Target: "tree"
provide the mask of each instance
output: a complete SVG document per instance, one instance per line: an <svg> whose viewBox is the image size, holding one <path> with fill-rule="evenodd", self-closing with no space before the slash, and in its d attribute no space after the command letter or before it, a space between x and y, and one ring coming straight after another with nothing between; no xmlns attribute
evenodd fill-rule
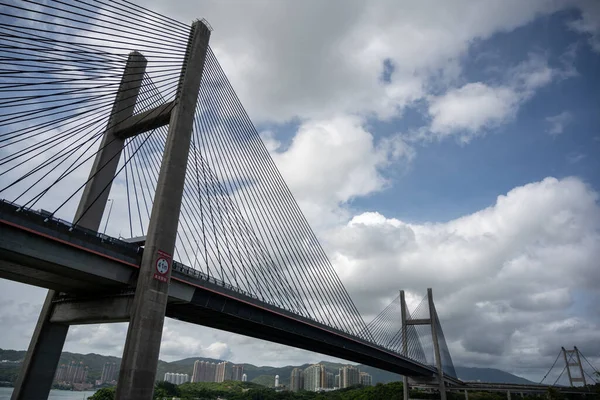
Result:
<svg viewBox="0 0 600 400"><path fill-rule="evenodd" d="M166 381L159 381L155 386L154 395L154 399L161 399L165 398L180 397L181 393L177 385Z"/></svg>
<svg viewBox="0 0 600 400"><path fill-rule="evenodd" d="M88 397L88 400L114 400L116 391L116 387L111 387L109 388L104 388L99 390L90 397Z"/></svg>

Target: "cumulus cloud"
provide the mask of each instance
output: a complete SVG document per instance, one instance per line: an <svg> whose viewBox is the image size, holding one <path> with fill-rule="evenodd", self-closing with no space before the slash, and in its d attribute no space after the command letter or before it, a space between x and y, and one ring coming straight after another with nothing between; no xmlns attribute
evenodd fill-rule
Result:
<svg viewBox="0 0 600 400"><path fill-rule="evenodd" d="M431 119L430 127L421 130L419 136L424 137L433 136L439 138L456 135L462 143L467 143L490 128L496 127L513 119L521 105L532 97L538 89L550 83L553 79L565 77L572 75L571 69L552 69L541 55L531 54L527 60L509 69L503 83L498 85L493 85L482 82L476 82L468 83L458 88L451 89L441 95L432 97L429 102L428 112Z"/></svg>
<svg viewBox="0 0 600 400"><path fill-rule="evenodd" d="M510 31L529 22L540 15L550 13L569 4L536 0L524 2L516 0L480 3L466 0L447 2L425 1L419 2L386 0L371 2L357 0L322 2L312 1L275 3L264 1L237 4L233 7L218 1L203 2L201 7L194 1L181 1L175 9L158 0L145 0L144 4L185 21L192 16L206 17L215 29L211 38L212 46L238 93L255 121L287 121L296 117L321 119L340 114L374 115L383 118L399 115L407 105L426 96L432 85L452 83L461 72L460 59L474 41L488 38L498 32ZM395 66L387 81L380 79L386 64Z"/></svg>
<svg viewBox="0 0 600 400"><path fill-rule="evenodd" d="M373 212L357 215L345 226L329 233L327 243L333 251L332 261L356 302L366 315L374 315L387 300L386 296L402 287L417 296L428 287L433 287L439 314L450 342L451 353L459 364L467 363L484 365L492 360L508 368L514 368L517 359L527 360L525 353L530 352L530 358L547 356L548 337L554 345L563 339L568 344L573 342L559 327L568 319L577 327L580 347L594 348L591 338L600 328L600 318L590 319L572 318L573 308L582 307L574 300L578 293L589 291L599 294L600 281L595 262L600 256L600 210L597 193L577 178L549 179L519 187L498 197L494 205L472 214L444 223L411 224Z"/></svg>
<svg viewBox="0 0 600 400"><path fill-rule="evenodd" d="M393 165L395 170L401 171L414 155L413 149L404 142L398 134L377 141L365 128L359 117L339 116L333 118L306 122L300 126L289 148L283 152L272 152L273 158L284 178L301 204L303 210L311 222L320 223L327 223L330 217L333 222L347 214L338 206L356 197L368 195L386 188L390 183L383 170Z"/></svg>
<svg viewBox="0 0 600 400"><path fill-rule="evenodd" d="M497 125L512 117L519 102L519 94L509 87L492 87L480 82L466 84L460 88L448 92L434 99L429 105L429 113L432 118L431 131L435 134L442 137L457 132L464 132L460 140L467 142L483 128Z"/></svg>

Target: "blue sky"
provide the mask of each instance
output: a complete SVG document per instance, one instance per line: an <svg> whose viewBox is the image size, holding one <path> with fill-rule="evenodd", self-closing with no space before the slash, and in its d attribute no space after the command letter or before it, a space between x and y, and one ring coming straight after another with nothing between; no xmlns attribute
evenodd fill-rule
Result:
<svg viewBox="0 0 600 400"><path fill-rule="evenodd" d="M463 60L464 72L462 79L466 82L496 79L489 69L500 69L525 59L530 51L543 52L551 63L559 64L566 59L577 71L577 75L553 83L542 89L521 107L513 120L491 130L467 145L454 141L434 141L418 147L418 156L406 170L396 174L390 171L394 183L385 191L351 201L353 207L364 210L379 210L390 216L413 222L446 221L486 207L494 203L497 196L515 187L550 176L557 177L578 176L597 190L600 189L600 120L598 109L600 102L600 55L587 45L586 38L568 28L567 22L576 17L577 11L570 10L539 18L527 25L510 32L501 32L486 40L473 45ZM390 122L371 121L375 137L393 132L402 132L417 128L426 123L426 118L416 107L407 109L402 116ZM552 124L546 119L567 111L571 116L562 133L554 135L549 134Z"/></svg>

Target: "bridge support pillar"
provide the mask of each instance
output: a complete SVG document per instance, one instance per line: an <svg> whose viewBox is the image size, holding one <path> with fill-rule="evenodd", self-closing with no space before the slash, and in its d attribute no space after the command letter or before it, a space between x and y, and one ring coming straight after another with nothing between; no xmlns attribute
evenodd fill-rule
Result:
<svg viewBox="0 0 600 400"><path fill-rule="evenodd" d="M68 331L68 325L59 324L50 322L54 298L57 293L49 289L36 326L10 400L44 400L48 398L52 383Z"/></svg>
<svg viewBox="0 0 600 400"><path fill-rule="evenodd" d="M107 201L110 188L123 146L123 140L117 138L112 134L114 126L132 115L140 88L146 65L146 60L139 52L131 52L127 61L117 94L102 141L77 210L74 220L86 228L98 231ZM11 397L11 400L47 400L68 332L69 325L65 323L56 323L51 320L54 310L54 302L59 294L55 291L49 290L44 303Z"/></svg>
<svg viewBox="0 0 600 400"><path fill-rule="evenodd" d="M202 21L195 21L192 26L186 54L177 93L176 104L171 113L168 135L159 175L143 256L140 268L120 371L116 396L116 400L152 400L171 274L172 254L174 250L188 157L199 90L210 34L209 28Z"/></svg>
<svg viewBox="0 0 600 400"><path fill-rule="evenodd" d="M511 400L511 392L509 391L507 391L507 400Z"/></svg>
<svg viewBox="0 0 600 400"><path fill-rule="evenodd" d="M466 389L464 390L465 400L468 400L469 396L468 397L468 392Z"/></svg>
<svg viewBox="0 0 600 400"><path fill-rule="evenodd" d="M438 375L440 396L441 400L446 400L446 392L445 387L444 376L442 367L441 362L441 357L438 339L438 334L436 326L436 314L434 302L433 300L432 289L428 287L427 291L431 328L435 354L436 362L436 366L438 370Z"/></svg>
<svg viewBox="0 0 600 400"><path fill-rule="evenodd" d="M405 294L404 290L400 290L401 315L402 343L402 355L408 358L407 326L406 321L407 320L406 309ZM409 400L409 381L407 376L403 375L403 400Z"/></svg>

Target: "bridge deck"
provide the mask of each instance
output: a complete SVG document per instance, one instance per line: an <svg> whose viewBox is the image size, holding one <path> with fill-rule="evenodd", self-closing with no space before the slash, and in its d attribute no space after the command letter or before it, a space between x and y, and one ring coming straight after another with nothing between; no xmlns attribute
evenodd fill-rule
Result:
<svg viewBox="0 0 600 400"><path fill-rule="evenodd" d="M18 206L1 201L0 206L0 277L68 293L75 296L82 295L115 293L134 287L143 249L137 246L91 231L79 228L72 229L68 222L57 220L29 210L18 210ZM178 263L174 263L167 316L181 320L304 349L372 366L392 372L429 379L434 377L436 371L433 367L421 364L374 344L257 299L240 290Z"/></svg>

